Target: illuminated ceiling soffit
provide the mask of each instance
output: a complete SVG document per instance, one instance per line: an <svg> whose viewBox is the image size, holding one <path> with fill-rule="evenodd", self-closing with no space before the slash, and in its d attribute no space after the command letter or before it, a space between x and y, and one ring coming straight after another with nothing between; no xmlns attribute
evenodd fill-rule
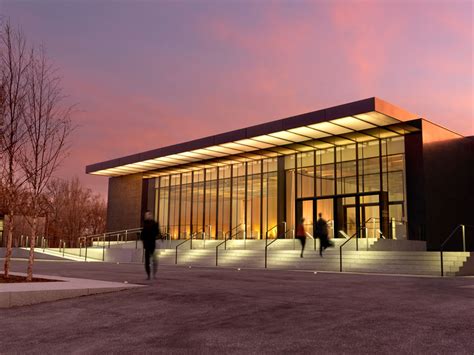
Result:
<svg viewBox="0 0 474 355"><path fill-rule="evenodd" d="M168 171L189 171L208 166L215 166L271 157L316 149L325 149L334 145L342 145L367 141L377 138L386 138L411 132L417 129L396 119L375 111L334 119L326 122L322 122L230 142L156 158L97 171L90 173L96 175L117 176L143 172L148 176L161 174L155 170ZM212 165L199 163L208 160L217 160ZM194 167L179 167L188 164L194 164ZM385 130L384 126L393 126Z"/></svg>

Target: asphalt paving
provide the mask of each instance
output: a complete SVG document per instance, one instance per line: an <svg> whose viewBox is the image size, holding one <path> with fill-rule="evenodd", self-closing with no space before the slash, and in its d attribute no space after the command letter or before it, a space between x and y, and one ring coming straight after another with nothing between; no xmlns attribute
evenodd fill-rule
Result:
<svg viewBox="0 0 474 355"><path fill-rule="evenodd" d="M179 266L161 266L156 280L146 281L142 264L124 264L37 261L35 271L41 274L143 284L148 287L8 309L0 311L0 354L27 353L61 353L94 354L98 353L229 354L326 354L330 353L367 354L373 353L384 354L402 353L409 354L474 354L474 277L451 278L394 276L264 270L201 268L190 268ZM26 263L16 260L13 264L13 271L23 272L26 268Z"/></svg>

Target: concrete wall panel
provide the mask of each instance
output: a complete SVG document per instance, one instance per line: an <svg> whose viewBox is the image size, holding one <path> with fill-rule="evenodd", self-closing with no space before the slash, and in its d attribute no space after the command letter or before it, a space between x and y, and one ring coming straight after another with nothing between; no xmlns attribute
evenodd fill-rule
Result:
<svg viewBox="0 0 474 355"><path fill-rule="evenodd" d="M130 175L109 178L107 210L107 231L115 231L140 227L142 218L143 201L142 197L143 189L143 180L141 174L136 174Z"/></svg>

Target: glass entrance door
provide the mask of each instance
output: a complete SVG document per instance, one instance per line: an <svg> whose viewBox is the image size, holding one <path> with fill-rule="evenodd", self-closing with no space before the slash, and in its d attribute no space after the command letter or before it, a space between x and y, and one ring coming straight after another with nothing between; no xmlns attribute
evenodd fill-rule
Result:
<svg viewBox="0 0 474 355"><path fill-rule="evenodd" d="M322 216L328 223L330 237L335 238L347 236L350 237L359 231L359 237L379 238L381 232L385 236L385 223L383 218L384 212L387 208L380 193L374 193L370 194L350 195L332 197L308 199L300 199L296 201L296 214L297 224L303 216L305 219L305 223L306 231L313 235L314 229L314 223L319 217L319 212ZM367 226L367 232L361 230L362 226ZM384 214L388 215L388 211Z"/></svg>
<svg viewBox="0 0 474 355"><path fill-rule="evenodd" d="M334 226L334 198L324 198L322 199L316 199L316 203L315 220L319 219L319 213L321 216L327 222L329 235L330 239L335 237Z"/></svg>
<svg viewBox="0 0 474 355"><path fill-rule="evenodd" d="M337 234L341 234L340 231L349 237L360 231L359 237L363 237L367 236L371 238L379 237L380 232L382 229L381 213L383 203L381 202L379 193L371 194L335 197L336 205L336 217L335 221ZM365 226L367 228L367 232L360 229Z"/></svg>
<svg viewBox="0 0 474 355"><path fill-rule="evenodd" d="M305 229L309 234L313 235L314 215L315 210L314 209L314 200L312 199L310 200L297 200L296 205L296 227L300 222L301 218L305 219L304 225Z"/></svg>
<svg viewBox="0 0 474 355"><path fill-rule="evenodd" d="M365 226L367 228L365 232L361 234L361 237L377 238L379 233L380 227L380 207L378 203L376 204L363 204L360 206L361 214L361 221Z"/></svg>

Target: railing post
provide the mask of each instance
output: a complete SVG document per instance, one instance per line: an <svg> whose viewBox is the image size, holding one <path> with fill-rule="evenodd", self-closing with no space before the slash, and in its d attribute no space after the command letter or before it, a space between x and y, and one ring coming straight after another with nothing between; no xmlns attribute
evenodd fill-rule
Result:
<svg viewBox="0 0 474 355"><path fill-rule="evenodd" d="M391 220L392 234L391 239L396 239L396 224L395 219L393 216Z"/></svg>
<svg viewBox="0 0 474 355"><path fill-rule="evenodd" d="M366 242L366 247L367 251L369 250L368 231L367 227L364 227Z"/></svg>
<svg viewBox="0 0 474 355"><path fill-rule="evenodd" d="M106 235L104 232L103 239L103 250L102 261L105 261L105 241ZM110 238L109 241L110 243Z"/></svg>
<svg viewBox="0 0 474 355"><path fill-rule="evenodd" d="M265 251L264 255L265 257L264 266L266 270L267 267L267 256L268 240L268 231L266 232L265 245Z"/></svg>
<svg viewBox="0 0 474 355"><path fill-rule="evenodd" d="M340 247L340 272L342 272L342 244Z"/></svg>
<svg viewBox="0 0 474 355"><path fill-rule="evenodd" d="M128 230L125 230L125 242L129 241L128 240Z"/></svg>
<svg viewBox="0 0 474 355"><path fill-rule="evenodd" d="M176 249L175 256L175 263L177 266L178 260L178 246L180 245L177 245L175 249Z"/></svg>
<svg viewBox="0 0 474 355"><path fill-rule="evenodd" d="M293 250L296 250L296 246L295 235L295 230L293 227L292 231L293 245Z"/></svg>
<svg viewBox="0 0 474 355"><path fill-rule="evenodd" d="M65 254L65 249L66 241L63 241L63 258Z"/></svg>
<svg viewBox="0 0 474 355"><path fill-rule="evenodd" d="M85 261L87 261L87 254L88 246L87 239L85 239Z"/></svg>
<svg viewBox="0 0 474 355"><path fill-rule="evenodd" d="M110 248L110 245L111 239L109 235L108 244L108 248ZM105 233L104 235L104 245L105 243Z"/></svg>
<svg viewBox="0 0 474 355"><path fill-rule="evenodd" d="M444 276L444 272L443 257L443 251L441 247L440 252L440 258L441 270L441 274L442 278Z"/></svg>
<svg viewBox="0 0 474 355"><path fill-rule="evenodd" d="M218 266L218 244L216 247L216 261L215 265Z"/></svg>
<svg viewBox="0 0 474 355"><path fill-rule="evenodd" d="M465 225L461 225L462 233L463 250L465 252L466 252L466 248L465 235Z"/></svg>

